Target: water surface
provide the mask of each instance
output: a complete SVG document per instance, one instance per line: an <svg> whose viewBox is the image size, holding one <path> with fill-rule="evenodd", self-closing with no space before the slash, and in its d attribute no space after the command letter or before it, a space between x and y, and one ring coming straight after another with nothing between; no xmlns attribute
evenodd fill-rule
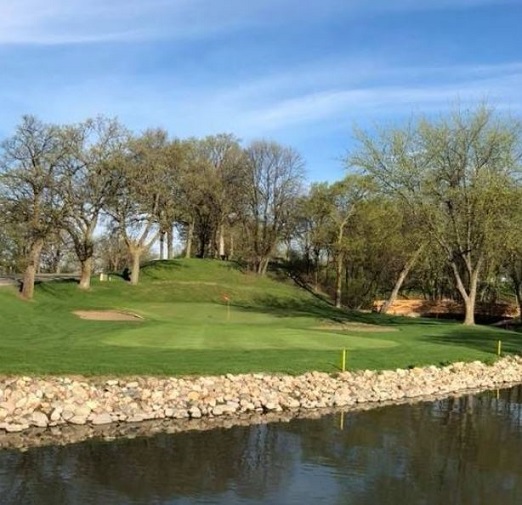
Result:
<svg viewBox="0 0 522 505"><path fill-rule="evenodd" d="M520 505L522 501L522 387L508 390L429 403L381 408L365 412L330 415L317 420L296 420L286 423L182 433L108 442L93 440L69 446L36 448L23 452L0 449L0 504L5 505L121 505L228 504L259 505L263 504L438 505Z"/></svg>

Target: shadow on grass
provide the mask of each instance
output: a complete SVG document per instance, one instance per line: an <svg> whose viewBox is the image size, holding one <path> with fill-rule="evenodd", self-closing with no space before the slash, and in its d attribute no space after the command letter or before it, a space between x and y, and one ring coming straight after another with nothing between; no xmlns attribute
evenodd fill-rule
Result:
<svg viewBox="0 0 522 505"><path fill-rule="evenodd" d="M484 326L472 327L461 326L452 330L445 334L429 335L422 337L422 340L445 345L465 347L496 355L498 341L500 340L502 344L502 354L518 354L522 352L522 336L518 333L495 328L485 327Z"/></svg>
<svg viewBox="0 0 522 505"><path fill-rule="evenodd" d="M38 291L54 295L55 295L63 290L59 289L66 286L74 285L78 285L79 283L78 279L74 277L63 278L46 280L45 281L39 280L35 280L35 287ZM24 283L20 283L20 291L22 288Z"/></svg>
<svg viewBox="0 0 522 505"><path fill-rule="evenodd" d="M312 317L326 320L338 323L349 322L355 322L386 326L393 325L415 325L438 326L447 324L447 321L442 321L419 318L410 318L398 316L383 315L378 313L368 312L351 311L343 309L338 309L317 298L303 299L276 297L272 295L259 296L254 298L251 303L237 303L233 306L245 311L261 312L280 317Z"/></svg>
<svg viewBox="0 0 522 505"><path fill-rule="evenodd" d="M243 274L247 274L251 272L249 272L247 263L237 260L231 260L223 261L217 260L220 268L224 268L230 271L234 271L239 272Z"/></svg>

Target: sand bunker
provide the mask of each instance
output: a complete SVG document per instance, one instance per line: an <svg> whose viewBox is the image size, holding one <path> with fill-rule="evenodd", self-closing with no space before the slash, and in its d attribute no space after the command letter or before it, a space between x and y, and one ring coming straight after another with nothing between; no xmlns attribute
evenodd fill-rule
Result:
<svg viewBox="0 0 522 505"><path fill-rule="evenodd" d="M90 320L107 321L140 321L144 319L140 316L129 312L127 312L112 310L97 311L91 310L88 311L82 310L72 312L77 316L82 319Z"/></svg>
<svg viewBox="0 0 522 505"><path fill-rule="evenodd" d="M384 326L365 323L351 322L326 322L318 326L313 329L323 330L338 331L347 331L370 332L394 332L398 329L390 326Z"/></svg>

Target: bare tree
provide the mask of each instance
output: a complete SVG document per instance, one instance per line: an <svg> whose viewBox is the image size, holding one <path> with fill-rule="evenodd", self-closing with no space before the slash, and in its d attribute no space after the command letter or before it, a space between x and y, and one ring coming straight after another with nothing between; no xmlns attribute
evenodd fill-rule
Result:
<svg viewBox="0 0 522 505"><path fill-rule="evenodd" d="M81 268L81 273L79 285L80 289L89 289L93 267L94 249L94 234L104 208L111 197L116 194L120 180L113 168L115 161L121 154L129 135L125 128L113 119L98 117L67 128L71 148L66 159L67 175L65 182L60 188L67 207L67 217L65 221L65 228L71 237Z"/></svg>
<svg viewBox="0 0 522 505"><path fill-rule="evenodd" d="M284 227L288 224L290 215L296 209L296 202L302 191L304 175L304 163L300 155L291 148L282 146L274 142L262 141L254 141L246 150L248 177L245 188L246 200L246 208L243 220L252 248L251 265L258 274L265 275L271 258L282 235Z"/></svg>
<svg viewBox="0 0 522 505"><path fill-rule="evenodd" d="M181 194L182 220L185 224L186 256L190 258L192 242L196 239L198 246L197 255L201 257L207 256L220 257L227 256L225 244L227 232L233 220L229 216L238 215L241 204L246 171L243 152L236 137L228 134L220 134L202 139L191 139L185 142L187 149L184 167L181 178Z"/></svg>
<svg viewBox="0 0 522 505"><path fill-rule="evenodd" d="M161 232L159 219L161 202L165 197L166 188L163 184L166 167L166 147L168 143L167 134L162 130L148 130L143 135L131 139L128 143L127 151L114 166L118 181L118 189L109 202L107 209L113 220L127 247L131 261L131 273L130 280L133 285L138 284L140 269L140 261L143 254L148 251L153 244L158 238Z"/></svg>
<svg viewBox="0 0 522 505"><path fill-rule="evenodd" d="M216 256L223 258L227 256L225 240L226 230L230 222L229 217L240 213L243 200L243 191L246 174L246 166L244 154L237 139L232 135L226 134L206 137L200 143L200 149L206 161L207 168L206 173L208 175L207 184L209 188L209 197L213 203L213 220L214 224L213 239Z"/></svg>
<svg viewBox="0 0 522 505"><path fill-rule="evenodd" d="M63 181L64 165L69 143L64 142L63 129L57 126L46 124L31 116L24 116L14 135L3 142L1 147L2 153L0 164L1 173L0 183L3 196L11 220L21 232L26 246L26 265L21 293L24 298L29 299L33 298L35 276L40 260L40 255L46 239L62 225L65 212L59 189Z"/></svg>

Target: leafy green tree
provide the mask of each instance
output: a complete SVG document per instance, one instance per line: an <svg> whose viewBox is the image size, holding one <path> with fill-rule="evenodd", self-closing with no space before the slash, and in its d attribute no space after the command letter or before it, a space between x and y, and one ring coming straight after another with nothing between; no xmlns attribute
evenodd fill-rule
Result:
<svg viewBox="0 0 522 505"><path fill-rule="evenodd" d="M355 214L358 207L367 195L370 189L369 179L367 177L355 175L349 175L342 180L334 183L329 188L329 215L330 227L332 235L332 247L334 254L336 268L335 269L335 306L340 308L342 304L342 290L343 278L347 248L347 243L351 239L346 234L350 220Z"/></svg>
<svg viewBox="0 0 522 505"><path fill-rule="evenodd" d="M508 119L499 118L489 109L483 106L471 112L458 111L437 121L422 119L405 128L383 131L376 137L358 131L359 147L347 161L350 166L356 167L373 176L383 189L403 199L424 228L424 232L438 245L443 252L454 276L455 285L465 305L465 324L473 325L478 283L486 261L499 248L510 227L505 217L510 214L512 189L517 183L519 144L520 139L518 125Z"/></svg>
<svg viewBox="0 0 522 505"><path fill-rule="evenodd" d="M506 235L502 246L498 251L499 255L496 259L498 268L497 273L497 278L507 279L515 298L518 307L519 317L522 317L522 188L517 188L512 195L512 202L511 215L506 217L511 223L510 230Z"/></svg>
<svg viewBox="0 0 522 505"><path fill-rule="evenodd" d="M411 271L415 266L429 245L429 236L422 233L422 227L408 207L401 200L393 199L385 202L381 219L381 228L384 238L383 243L385 250L381 251L381 264L383 268L391 277L393 284L387 298L380 308L380 313L387 313L396 300L403 285Z"/></svg>
<svg viewBox="0 0 522 505"><path fill-rule="evenodd" d="M298 212L300 225L297 226L301 233L301 237L305 245L304 250L307 262L311 260L314 266L314 282L315 290L318 291L319 279L319 272L321 260L330 245L330 237L329 222L331 210L330 191L330 187L328 183L323 182L312 184L307 195L301 199Z"/></svg>

